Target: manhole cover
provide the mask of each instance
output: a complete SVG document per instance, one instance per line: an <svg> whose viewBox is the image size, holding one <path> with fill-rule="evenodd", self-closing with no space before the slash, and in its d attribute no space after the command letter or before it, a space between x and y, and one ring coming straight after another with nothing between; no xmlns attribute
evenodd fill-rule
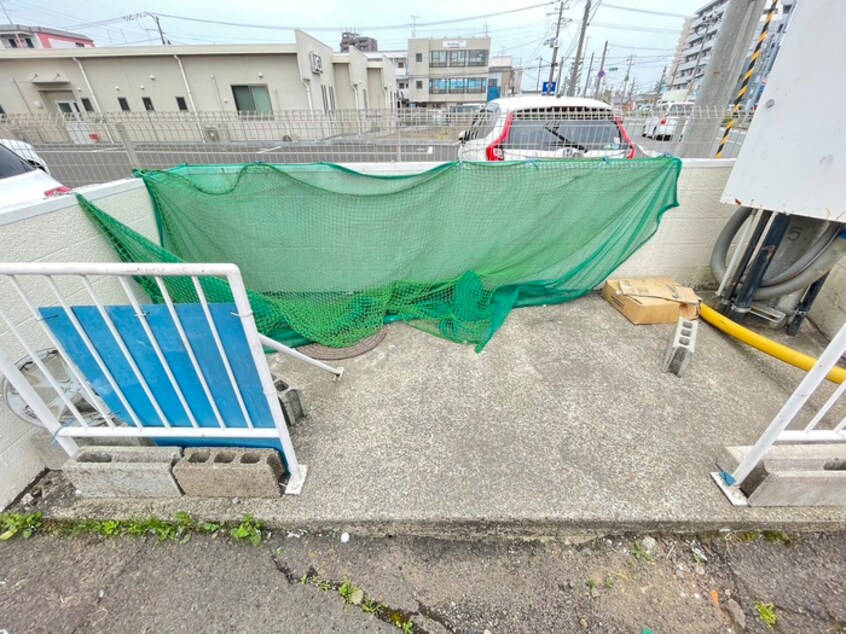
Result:
<svg viewBox="0 0 846 634"><path fill-rule="evenodd" d="M358 342L358 343L350 347L338 348L329 347L319 344L311 344L297 348L298 351L312 358L325 361L346 359L358 356L375 348L385 337L387 333L387 329L383 327L379 332Z"/></svg>

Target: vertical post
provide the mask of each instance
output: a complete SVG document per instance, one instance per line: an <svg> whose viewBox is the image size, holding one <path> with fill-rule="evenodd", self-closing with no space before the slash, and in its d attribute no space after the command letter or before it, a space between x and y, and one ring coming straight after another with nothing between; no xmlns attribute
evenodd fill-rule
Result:
<svg viewBox="0 0 846 634"><path fill-rule="evenodd" d="M765 21L750 59L746 72L743 77L741 86L736 96L731 109L731 117L726 125L724 133L715 156L717 158L722 158L724 150L735 122L735 118L739 111L747 91L752 76L754 75L756 63L761 55L763 45L767 37L770 25L777 7L778 0L772 0L766 16Z"/></svg>
<svg viewBox="0 0 846 634"><path fill-rule="evenodd" d="M540 92L541 81L542 61L542 57L538 57L538 70L536 88L536 92Z"/></svg>
<svg viewBox="0 0 846 634"><path fill-rule="evenodd" d="M762 280L787 230L791 217L787 214L777 214L774 218L769 230L756 257L737 291L737 296L729 314L729 318L739 322L744 319L750 307Z"/></svg>
<svg viewBox="0 0 846 634"><path fill-rule="evenodd" d="M575 57L575 61L571 71L571 75L566 96L575 96L578 89L577 85L580 69L582 52L588 23L590 16L591 0L586 0L585 7Z"/></svg>
<svg viewBox="0 0 846 634"><path fill-rule="evenodd" d="M130 138L127 130L123 122L119 122L115 124L115 129L123 145L125 151L132 167L134 168L138 168L142 167L134 149L134 145Z"/></svg>
<svg viewBox="0 0 846 634"><path fill-rule="evenodd" d="M588 89L590 84L593 67L594 59L594 54L592 51L591 55L586 79L583 91L582 92L582 97L587 97Z"/></svg>
<svg viewBox="0 0 846 634"><path fill-rule="evenodd" d="M605 63L609 42L606 40L604 45L599 67L599 70L604 73L605 67ZM598 74L597 77L594 97L598 99L600 98L600 92L604 77Z"/></svg>
<svg viewBox="0 0 846 634"><path fill-rule="evenodd" d="M717 113L718 116L709 117L705 116L694 117L689 121L678 153L680 157L707 156L715 142L722 122L722 116L729 101L730 95L739 76L748 47L759 21L765 0L729 0L722 18L714 47L710 55L703 80L698 90L694 108L695 113Z"/></svg>
<svg viewBox="0 0 846 634"><path fill-rule="evenodd" d="M553 42L553 47L551 64L548 82L549 91L552 95L552 86L555 76L555 68L557 63L557 58L559 47L558 39L560 34L560 30L563 14L564 5L563 0L559 0L559 5L558 16L556 24L556 30Z"/></svg>

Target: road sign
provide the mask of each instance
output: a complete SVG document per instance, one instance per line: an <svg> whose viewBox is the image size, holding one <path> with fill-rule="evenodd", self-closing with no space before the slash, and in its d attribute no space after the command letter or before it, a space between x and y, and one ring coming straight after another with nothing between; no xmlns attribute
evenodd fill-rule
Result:
<svg viewBox="0 0 846 634"><path fill-rule="evenodd" d="M600 69L597 74L597 75L599 78L603 78L606 74L605 70L601 69Z"/></svg>
<svg viewBox="0 0 846 634"><path fill-rule="evenodd" d="M556 90L557 84L556 80L550 83L545 81L542 85L542 94L553 94Z"/></svg>

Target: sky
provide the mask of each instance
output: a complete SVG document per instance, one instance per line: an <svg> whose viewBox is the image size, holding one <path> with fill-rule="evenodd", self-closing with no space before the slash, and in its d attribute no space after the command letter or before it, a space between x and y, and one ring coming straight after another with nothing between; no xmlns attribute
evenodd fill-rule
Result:
<svg viewBox="0 0 846 634"><path fill-rule="evenodd" d="M412 3L377 0L229 0L91 0L69 4L64 0L0 0L12 22L70 29L92 37L97 45L157 45L160 41L152 17L119 18L147 12L159 14L164 33L174 44L251 43L293 43L292 28L273 29L203 23L168 16L258 25L301 28L337 50L342 30L353 30L378 39L380 50L405 50L415 21L417 37L456 38L490 34L492 54L513 55L515 66L524 68L523 89L535 89L541 64L540 80L548 79L551 48L542 42L553 35L557 3L540 0L422 0ZM593 77L596 73L605 40L609 42L606 85L620 87L631 55L632 75L639 88L651 89L673 57L684 18L654 14L649 11L685 15L692 14L706 2L699 0L593 0L592 22L587 31L585 66L594 52ZM564 73L569 73L586 0L565 0L564 21L559 39L565 59ZM523 8L535 7L488 18L462 19ZM430 25L426 24L446 20L461 20L450 24Z"/></svg>

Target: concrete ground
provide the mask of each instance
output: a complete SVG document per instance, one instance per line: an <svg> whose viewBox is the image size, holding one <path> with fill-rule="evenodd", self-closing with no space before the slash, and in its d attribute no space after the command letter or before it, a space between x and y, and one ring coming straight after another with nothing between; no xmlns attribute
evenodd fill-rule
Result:
<svg viewBox="0 0 846 634"><path fill-rule="evenodd" d="M629 536L603 538L587 543L520 541L461 542L405 537L374 539L354 537L346 544L333 535L274 535L258 547L196 535L189 543L162 543L138 538L59 537L39 535L0 543L0 631L16 634L91 632L317 633L398 632L395 621L412 624L402 631L418 634L499 634L592 632L606 634L713 634L771 632L758 615L770 603L776 632L841 633L846 625L846 604L842 581L846 543L845 535L791 536L736 533L703 538L660 536L652 543ZM349 606L337 589L347 580Z"/></svg>
<svg viewBox="0 0 846 634"><path fill-rule="evenodd" d="M685 379L661 372L661 362L674 325L633 326L596 294L567 304L514 310L482 354L400 324L390 325L386 339L374 350L343 363L346 369L342 382L287 359L272 359L273 368L301 387L311 415L291 430L299 458L311 468L302 495L274 500L189 499L145 500L84 500L70 496L44 511L54 517L126 518L151 513L166 518L182 510L204 519L235 519L248 512L276 526L338 529L370 534L465 535L533 535L656 530L693 531L743 527L785 527L789 529L833 529L846 525L846 508L787 509L732 507L709 477L720 446L753 443L801 378L803 372L766 357L701 323L695 356ZM808 323L803 334L790 342L808 353L818 353L823 343Z"/></svg>

